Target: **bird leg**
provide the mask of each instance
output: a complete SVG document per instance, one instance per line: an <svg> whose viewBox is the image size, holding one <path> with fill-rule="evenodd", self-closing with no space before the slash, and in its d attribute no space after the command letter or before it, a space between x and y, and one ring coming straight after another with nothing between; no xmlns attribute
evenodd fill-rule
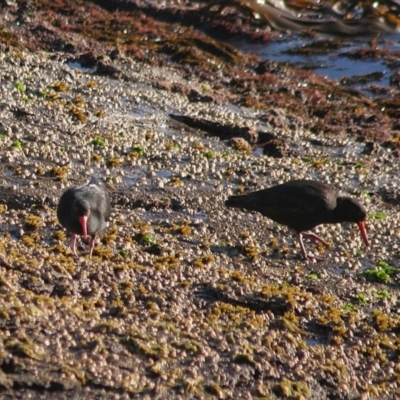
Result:
<svg viewBox="0 0 400 400"><path fill-rule="evenodd" d="M89 245L90 252L89 255L90 259L92 257L93 249L95 245L95 236L93 235L90 240Z"/></svg>
<svg viewBox="0 0 400 400"><path fill-rule="evenodd" d="M309 232L305 232L301 233L306 237L309 238L315 242L319 242L323 244L328 247L329 247L329 244L317 235L315 233Z"/></svg>
<svg viewBox="0 0 400 400"><path fill-rule="evenodd" d="M320 238L316 235L311 233L307 233L298 232L296 235L301 248L302 255L305 260L310 260L314 259L318 261L322 261L323 259L322 257L318 257L311 254L307 254L303 241L303 234L304 236L309 237L315 241L319 241L327 245L327 243L325 242Z"/></svg>
<svg viewBox="0 0 400 400"><path fill-rule="evenodd" d="M77 255L76 248L76 241L77 235L73 233L71 236L70 247L73 252L74 255Z"/></svg>

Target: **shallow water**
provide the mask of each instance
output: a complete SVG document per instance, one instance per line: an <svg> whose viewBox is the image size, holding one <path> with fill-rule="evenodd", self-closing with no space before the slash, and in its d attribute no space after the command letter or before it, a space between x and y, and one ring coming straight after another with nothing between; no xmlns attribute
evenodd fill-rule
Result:
<svg viewBox="0 0 400 400"><path fill-rule="evenodd" d="M250 43L244 40L233 40L230 44L242 51L246 53L255 53L264 60L270 60L289 63L313 71L318 74L339 81L343 78L349 78L374 73L382 74L383 76L365 83L352 84L348 86L357 89L368 95L372 95L368 87L372 84L385 87L390 86L390 80L393 70L382 57L373 60L367 57L356 59L348 57L343 53L350 53L357 50L371 48L369 43L375 36L359 38L343 39L340 48L327 50L325 54L320 54L319 48L308 54L300 54L299 50L303 47L324 39L323 35L318 38L308 38L298 34L292 33L287 34L283 34L279 40L274 40L268 43ZM384 33L379 38L377 44L377 48L387 49L392 52L396 52L400 51L400 35L397 33Z"/></svg>

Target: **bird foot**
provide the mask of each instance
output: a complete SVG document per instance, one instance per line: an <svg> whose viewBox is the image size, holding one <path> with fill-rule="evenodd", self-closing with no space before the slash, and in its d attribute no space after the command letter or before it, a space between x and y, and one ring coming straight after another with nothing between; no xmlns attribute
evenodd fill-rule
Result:
<svg viewBox="0 0 400 400"><path fill-rule="evenodd" d="M74 234L72 234L71 237L70 247L73 252L73 253L76 257L77 254L76 247L76 240L77 236Z"/></svg>
<svg viewBox="0 0 400 400"><path fill-rule="evenodd" d="M324 259L323 257L317 256L310 254L307 254L303 255L303 257L305 261L314 261L312 260L319 261L323 261Z"/></svg>
<svg viewBox="0 0 400 400"><path fill-rule="evenodd" d="M95 244L95 239L96 238L92 237L89 243L89 258L92 258L93 251Z"/></svg>
<svg viewBox="0 0 400 400"><path fill-rule="evenodd" d="M302 255L303 255L304 260L308 261L312 260L321 261L324 259L321 257L316 256L307 253L304 245L302 236L305 236L312 239L312 240L320 242L326 245L328 245L328 244L316 235L312 233L308 233L300 232L296 234L300 245Z"/></svg>

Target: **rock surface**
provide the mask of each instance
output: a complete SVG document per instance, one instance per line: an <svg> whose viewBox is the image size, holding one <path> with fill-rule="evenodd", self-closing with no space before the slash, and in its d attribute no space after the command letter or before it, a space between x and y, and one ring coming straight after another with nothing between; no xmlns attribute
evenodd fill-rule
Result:
<svg viewBox="0 0 400 400"><path fill-rule="evenodd" d="M399 122L393 107L389 112L366 96L311 73L277 63L264 62L216 42L193 25L183 23L182 14L193 15L192 9L181 7L174 22L166 18L173 12L153 9L134 2L121 2L120 11L100 7L101 2L56 2L51 6L33 1L3 5L3 22L8 28L2 32L0 61L1 153L0 198L0 305L1 399L52 399L177 399L200 398L241 399L259 398L306 399L392 399L399 395L398 336L400 324L398 290L400 248L398 136L391 128ZM256 214L231 211L223 206L226 196L302 178L329 182L344 194L361 199L370 212L367 222L372 247L366 252L356 230L350 225L320 226L316 231L334 244L330 249L307 245L326 259L322 262L303 262L284 228ZM67 238L56 217L56 204L65 188L84 181L94 173L106 179L114 204L109 227L89 259L84 242L76 258L67 246ZM239 134L246 145L230 145Z"/></svg>

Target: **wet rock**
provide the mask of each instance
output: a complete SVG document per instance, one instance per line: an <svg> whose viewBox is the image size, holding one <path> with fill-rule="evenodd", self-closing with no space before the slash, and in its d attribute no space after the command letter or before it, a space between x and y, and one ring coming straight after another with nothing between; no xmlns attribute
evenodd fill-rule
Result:
<svg viewBox="0 0 400 400"><path fill-rule="evenodd" d="M258 132L252 127L242 127L234 125L223 124L201 118L196 118L188 116L169 114L172 119L185 124L193 128L201 129L211 135L219 137L222 139L230 139L235 138L238 136L251 143L257 143L259 139L258 138Z"/></svg>
<svg viewBox="0 0 400 400"><path fill-rule="evenodd" d="M122 76L122 71L118 68L111 64L107 63L103 61L99 61L97 64L97 71L96 69L97 74L109 76L116 79L120 79Z"/></svg>
<svg viewBox="0 0 400 400"><path fill-rule="evenodd" d="M230 138L229 144L234 148L241 151L245 151L249 152L251 151L251 147L250 145L244 138L240 137L235 137L231 139Z"/></svg>
<svg viewBox="0 0 400 400"><path fill-rule="evenodd" d="M379 145L378 144L374 142L369 141L365 143L364 150L363 148L362 154L368 155L375 154L377 153L379 149Z"/></svg>
<svg viewBox="0 0 400 400"><path fill-rule="evenodd" d="M376 104L322 77L280 62L261 63L255 56L239 55L208 40L198 40L197 25L249 33L241 23L255 18L222 1L219 14L198 11L196 2L187 6L173 2L145 2L85 1L77 5L61 0L48 8L39 2L15 2L15 7L30 6L24 18L46 28L35 37L8 10L1 46L2 83L2 114L0 204L0 235L0 323L2 331L2 369L7 381L0 384L3 398L61 398L202 397L206 391L219 398L274 397L273 386L280 387L279 394L313 399L368 396L376 389L378 398L392 398L398 341L397 285L398 279L398 164L391 158L396 149L398 102L395 85ZM353 226L320 227L318 233L334 242L330 248L313 248L325 261L305 264L295 256L291 237L258 213L235 213L224 208L225 197L299 178L311 178L332 182L343 194L360 198L369 208L368 228L373 244L366 253L353 236ZM73 257L55 216L55 205L64 188L83 183L90 173L106 177L114 202L109 226L99 237L98 251L91 260L86 253ZM78 54L90 53L86 62L94 69L100 62L123 71L114 77L67 67L66 37ZM380 260L395 267L389 283L366 281L361 271ZM361 146L353 140L358 134L366 144L388 140L392 150L376 147L378 154L360 154ZM18 231L31 213L43 223L19 237ZM272 157L251 153L252 146L269 143ZM239 138L243 152L227 147L230 138ZM303 158L286 151L286 145L301 149ZM20 117L11 111L15 107L34 115ZM27 90L21 93L13 84L22 79ZM307 371L306 384L299 382L299 371ZM197 296L193 289L205 286L205 296ZM252 28L265 35L257 19ZM273 383L259 380L263 370ZM371 366L369 350L378 358ZM184 118L167 118L168 111ZM60 52L45 52L65 46Z"/></svg>
<svg viewBox="0 0 400 400"><path fill-rule="evenodd" d="M400 119L398 119L394 121L393 120L392 129L396 131L400 131Z"/></svg>
<svg viewBox="0 0 400 400"><path fill-rule="evenodd" d="M390 77L390 84L394 86L400 86L400 73L399 71L394 71Z"/></svg>
<svg viewBox="0 0 400 400"><path fill-rule="evenodd" d="M389 204L397 206L400 205L400 194L398 190L397 190L382 189L378 191L378 195L382 198L383 201Z"/></svg>
<svg viewBox="0 0 400 400"><path fill-rule="evenodd" d="M271 109L269 110L260 117L260 120L268 125L273 128L285 129L289 128L288 127L286 120L285 113L282 109L276 109Z"/></svg>
<svg viewBox="0 0 400 400"><path fill-rule="evenodd" d="M274 139L269 141L263 145L263 154L272 157L276 158L280 158L288 156L290 153L290 145L287 140L281 139Z"/></svg>
<svg viewBox="0 0 400 400"><path fill-rule="evenodd" d="M94 68L97 64L97 56L92 52L87 52L81 55L78 57L70 60L72 61L80 63L82 66L82 67L89 68Z"/></svg>
<svg viewBox="0 0 400 400"><path fill-rule="evenodd" d="M201 94L197 91L193 89L189 91L188 97L189 101L194 102L213 102L213 97L209 95L203 95Z"/></svg>

